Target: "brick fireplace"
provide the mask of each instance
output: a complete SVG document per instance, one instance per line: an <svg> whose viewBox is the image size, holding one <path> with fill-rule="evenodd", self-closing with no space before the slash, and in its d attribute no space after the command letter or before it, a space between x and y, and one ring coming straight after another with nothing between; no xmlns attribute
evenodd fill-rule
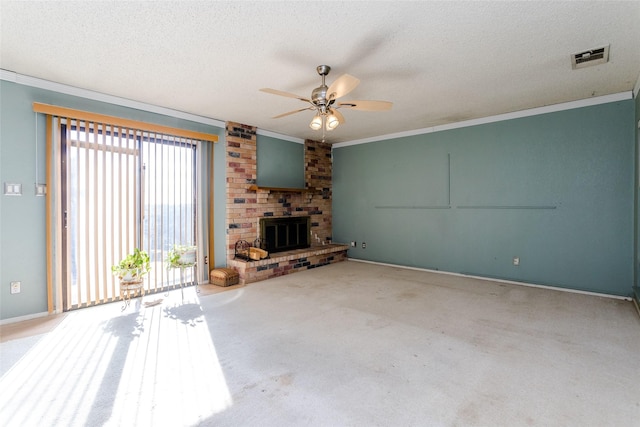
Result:
<svg viewBox="0 0 640 427"><path fill-rule="evenodd" d="M239 271L241 285L302 270L328 264L346 259L347 245L332 244L331 189L332 164L331 159L331 146L325 143L309 140L305 140L305 189L268 189L257 187L256 127L231 122L226 123L226 232L227 265ZM254 261L234 260L235 246L237 241L244 240L252 244L260 235L260 218L270 217L274 218L301 217L310 217L310 247L271 254L269 259Z"/></svg>

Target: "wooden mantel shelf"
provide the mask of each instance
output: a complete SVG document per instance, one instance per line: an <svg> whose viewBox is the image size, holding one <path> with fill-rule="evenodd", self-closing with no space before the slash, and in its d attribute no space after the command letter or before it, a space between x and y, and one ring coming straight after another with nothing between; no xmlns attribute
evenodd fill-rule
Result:
<svg viewBox="0 0 640 427"><path fill-rule="evenodd" d="M291 188L269 187L262 187L254 184L249 187L249 190L253 191L257 191L280 192L285 192L304 193L312 191L312 190L305 188Z"/></svg>

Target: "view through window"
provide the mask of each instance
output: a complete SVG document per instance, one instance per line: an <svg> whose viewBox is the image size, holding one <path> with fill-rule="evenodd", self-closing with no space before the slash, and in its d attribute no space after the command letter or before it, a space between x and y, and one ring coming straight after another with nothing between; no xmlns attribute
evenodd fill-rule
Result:
<svg viewBox="0 0 640 427"><path fill-rule="evenodd" d="M188 284L194 281L194 269L168 269L165 261L168 251L175 245L195 245L196 225L196 184L195 173L197 141L186 138L162 134L157 134L98 123L72 121L62 126L62 162L63 208L62 217L64 224L63 300L64 310L115 300L119 295L118 279L111 273L111 267L137 247L148 252L151 262L151 270L145 281L146 292L162 291L183 283Z"/></svg>

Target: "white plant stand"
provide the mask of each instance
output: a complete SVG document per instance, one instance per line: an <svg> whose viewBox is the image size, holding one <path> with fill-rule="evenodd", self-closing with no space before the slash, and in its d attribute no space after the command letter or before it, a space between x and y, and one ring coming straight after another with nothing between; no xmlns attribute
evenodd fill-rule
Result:
<svg viewBox="0 0 640 427"><path fill-rule="evenodd" d="M141 298L144 297L145 290L144 289L144 283L143 279L137 278L139 279L120 280L120 297L123 301L123 305L121 310L125 310L130 304L131 298L133 294L134 298L136 294L139 293Z"/></svg>
<svg viewBox="0 0 640 427"><path fill-rule="evenodd" d="M196 277L197 273L195 269L197 262L196 250L195 249L189 250L181 254L180 258L178 262L169 266L169 268L175 269L176 268L180 269L180 280L181 298L184 303L184 291L185 283L184 278L185 274L185 270L192 268L194 269L193 274L196 289L196 293L200 292L198 285L198 282Z"/></svg>

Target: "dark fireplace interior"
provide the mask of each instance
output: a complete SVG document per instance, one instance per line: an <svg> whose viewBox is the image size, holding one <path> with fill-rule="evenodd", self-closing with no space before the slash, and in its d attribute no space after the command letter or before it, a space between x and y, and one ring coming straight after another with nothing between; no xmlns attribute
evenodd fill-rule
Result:
<svg viewBox="0 0 640 427"><path fill-rule="evenodd" d="M281 217L277 218L269 217L260 218L260 237L263 248L271 253L310 247L310 226L311 224L309 216L299 216L295 217Z"/></svg>

